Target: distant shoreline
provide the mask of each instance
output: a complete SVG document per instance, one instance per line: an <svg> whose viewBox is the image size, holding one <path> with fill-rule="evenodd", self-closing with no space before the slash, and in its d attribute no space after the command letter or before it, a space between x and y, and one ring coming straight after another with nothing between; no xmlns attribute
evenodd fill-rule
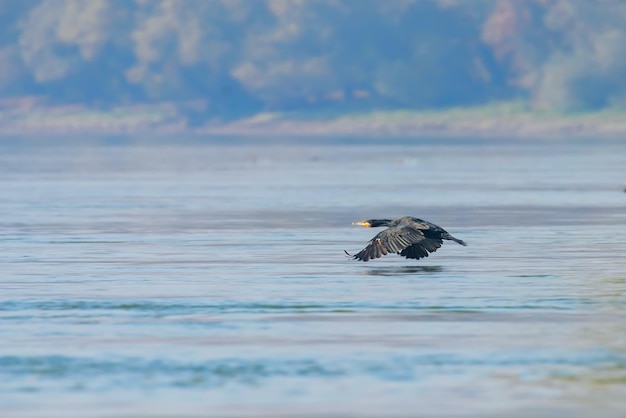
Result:
<svg viewBox="0 0 626 418"><path fill-rule="evenodd" d="M276 137L333 137L408 138L413 137L448 138L472 137L477 138L561 139L574 138L626 138L626 111L606 111L575 114L541 113L522 110L519 104L511 104L429 111L379 111L356 113L263 113L250 117L228 121L214 120L191 126L186 116L171 104L119 107L107 110L95 110L80 106L23 106L13 107L5 105L0 108L0 137L13 137L43 135L173 135Z"/></svg>

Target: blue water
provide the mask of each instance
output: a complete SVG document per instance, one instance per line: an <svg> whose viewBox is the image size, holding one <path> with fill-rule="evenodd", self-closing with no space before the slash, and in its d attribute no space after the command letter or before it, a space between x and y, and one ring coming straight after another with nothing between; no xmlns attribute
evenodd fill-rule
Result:
<svg viewBox="0 0 626 418"><path fill-rule="evenodd" d="M177 141L123 140L62 140L54 139L0 141L0 405L6 417L221 416L401 417L418 416L622 416L626 406L626 272L626 143L606 141L400 141L390 144L363 141L306 143L223 142L189 138ZM392 255L365 263L349 260L343 253L359 251L378 230L351 226L353 220L413 215L434 222L469 244L466 248L450 242L426 259L415 261Z"/></svg>

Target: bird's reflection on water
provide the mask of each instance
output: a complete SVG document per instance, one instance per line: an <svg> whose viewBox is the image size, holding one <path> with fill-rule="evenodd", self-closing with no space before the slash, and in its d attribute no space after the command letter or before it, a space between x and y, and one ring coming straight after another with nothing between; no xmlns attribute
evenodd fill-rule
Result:
<svg viewBox="0 0 626 418"><path fill-rule="evenodd" d="M421 275L433 273L438 273L444 270L442 266L424 266L421 265L417 266L392 266L380 267L366 270L362 273L366 275L377 276L387 276L410 275L416 274Z"/></svg>

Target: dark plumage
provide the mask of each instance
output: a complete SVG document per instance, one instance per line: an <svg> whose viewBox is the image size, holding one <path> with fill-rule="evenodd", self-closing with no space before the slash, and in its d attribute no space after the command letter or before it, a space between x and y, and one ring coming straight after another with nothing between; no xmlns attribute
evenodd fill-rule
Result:
<svg viewBox="0 0 626 418"><path fill-rule="evenodd" d="M425 257L440 248L444 240L452 240L461 245L466 246L465 242L454 237L442 228L429 222L413 217L406 216L394 220L384 219L374 219L352 223L356 225L367 227L380 227L384 226L389 227L376 235L363 250L353 256L347 253L352 259L366 261L380 257L389 253L396 253L409 259L419 259Z"/></svg>

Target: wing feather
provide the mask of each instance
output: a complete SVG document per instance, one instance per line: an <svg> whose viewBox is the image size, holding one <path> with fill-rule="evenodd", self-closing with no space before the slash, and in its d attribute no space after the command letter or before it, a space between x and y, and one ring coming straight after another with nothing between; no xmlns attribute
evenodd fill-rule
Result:
<svg viewBox="0 0 626 418"><path fill-rule="evenodd" d="M400 255L410 259L418 259L428 257L429 253L435 252L439 248L441 247L442 243L441 239L426 238L418 243L412 245L404 249L400 253Z"/></svg>
<svg viewBox="0 0 626 418"><path fill-rule="evenodd" d="M368 244L363 250L353 256L354 259L365 261L381 257L390 253L397 253L408 258L413 258L418 259L428 256L428 251L432 252L441 246L441 240L438 241L424 236L423 232L410 226L400 224L400 225L389 228L377 234Z"/></svg>

